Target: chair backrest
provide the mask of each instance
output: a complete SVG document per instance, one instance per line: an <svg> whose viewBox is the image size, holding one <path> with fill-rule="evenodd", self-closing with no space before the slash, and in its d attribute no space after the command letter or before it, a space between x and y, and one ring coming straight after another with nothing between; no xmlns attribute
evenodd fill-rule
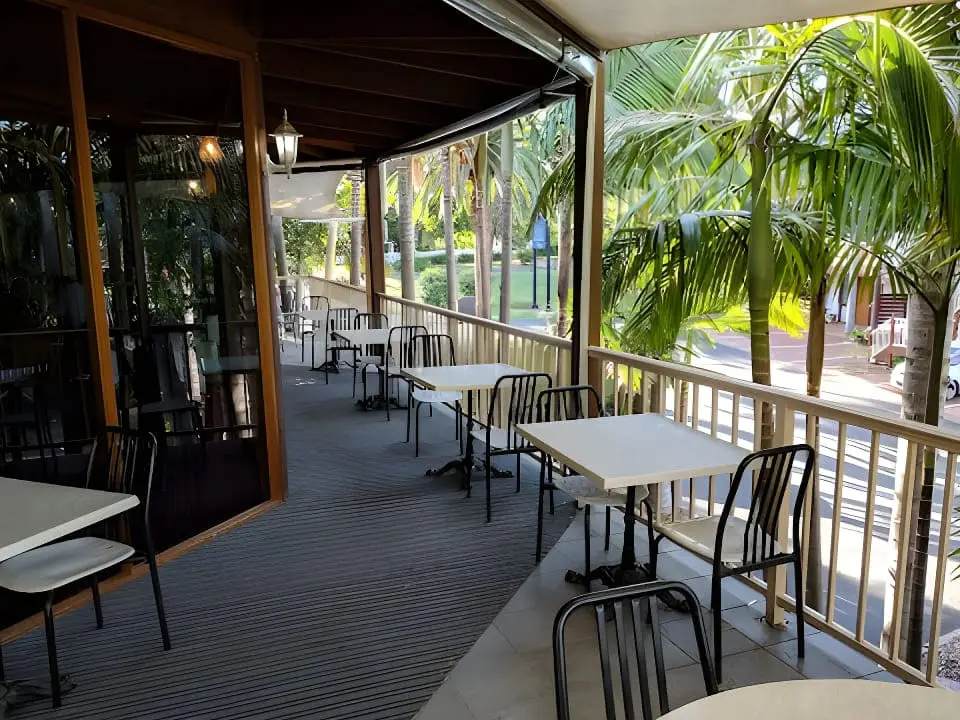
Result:
<svg viewBox="0 0 960 720"><path fill-rule="evenodd" d="M498 379L491 394L487 420L487 429L488 443L491 428L498 427L507 432L506 449L518 449L529 444L515 432L515 425L536 422L537 414L537 401L541 392L552 387L552 377L546 373L525 373L514 375L505 375Z"/></svg>
<svg viewBox="0 0 960 720"><path fill-rule="evenodd" d="M793 551L799 552L802 508L815 460L815 450L808 444L798 444L758 451L746 457L740 464L731 481L730 490L721 513L718 529L718 538L722 538L727 521L735 509L738 490L744 477L752 475L754 480L749 510L744 531L742 565L754 565L761 564L784 553L782 547L778 553L775 545L779 517L784 503L789 503L792 476L797 463L801 465L800 481L793 513ZM718 542L715 549L714 565L719 565L722 548L722 544Z"/></svg>
<svg viewBox="0 0 960 720"><path fill-rule="evenodd" d="M132 543L136 547L142 548L151 543L150 520L150 509L154 469L157 453L157 442L153 433L117 427L107 427L98 433L88 460L86 480L86 488L135 495L141 500L138 509L143 518L143 528L129 527L125 522L126 514L119 516L115 532L123 541Z"/></svg>
<svg viewBox="0 0 960 720"><path fill-rule="evenodd" d="M413 356L413 341L415 337L428 334L426 327L421 325L402 325L391 328L388 337L388 350L390 355L392 367L401 369L405 368L416 367Z"/></svg>
<svg viewBox="0 0 960 720"><path fill-rule="evenodd" d="M651 639L659 702L659 715L668 712L670 708L662 650L657 594L673 591L683 597L689 610L689 618L693 626L705 688L708 695L716 694L718 689L712 661L707 646L700 606L695 594L687 585L676 581L656 581L585 594L568 601L556 615L553 628L553 646L557 720L570 720L567 671L564 635L566 624L575 611L590 607L594 612L596 622L604 707L606 720L617 720L616 698L618 682L626 720L634 720L639 717L648 720L653 718L647 656L647 639ZM634 695L634 671L639 682L640 700L639 712ZM612 670L615 663L620 672ZM612 614L613 623L607 622Z"/></svg>
<svg viewBox="0 0 960 720"><path fill-rule="evenodd" d="M327 310L330 306L329 299L325 296L316 295L318 296L311 295L304 298L304 307L301 309L308 310Z"/></svg>
<svg viewBox="0 0 960 720"><path fill-rule="evenodd" d="M386 315L382 313L358 313L354 319L354 329L385 329L389 327L389 321Z"/></svg>
<svg viewBox="0 0 960 720"><path fill-rule="evenodd" d="M537 403L537 422L546 422L582 419L590 416L592 402L597 415L602 415L602 404L597 390L592 385L572 385L553 388L542 391L539 395Z"/></svg>
<svg viewBox="0 0 960 720"><path fill-rule="evenodd" d="M327 326L328 332L333 333L340 330L345 330L354 329L356 320L359 313L356 308L345 307L331 308L327 310Z"/></svg>
<svg viewBox="0 0 960 720"><path fill-rule="evenodd" d="M412 363L410 367L432 367L456 365L454 343L452 337L446 334L421 334L413 337L410 358Z"/></svg>

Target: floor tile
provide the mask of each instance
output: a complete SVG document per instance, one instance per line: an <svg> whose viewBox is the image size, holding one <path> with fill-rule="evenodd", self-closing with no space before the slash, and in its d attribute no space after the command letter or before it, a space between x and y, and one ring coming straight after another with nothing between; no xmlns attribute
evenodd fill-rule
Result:
<svg viewBox="0 0 960 720"><path fill-rule="evenodd" d="M679 649L692 658L698 658L698 650L693 625L689 618L678 618L662 625L664 635L677 645ZM721 630L722 652L726 655L731 655L759 648L759 646L744 635L724 622ZM712 614L707 611L704 615L704 624L708 651L713 655L713 629Z"/></svg>
<svg viewBox="0 0 960 720"><path fill-rule="evenodd" d="M501 612L493 623L517 652L526 652L552 647L552 635L554 615L533 609L512 612ZM573 614L567 624L565 637L569 641L596 636L596 623L594 617L588 610L584 609Z"/></svg>
<svg viewBox="0 0 960 720"><path fill-rule="evenodd" d="M882 671L863 676L862 679L866 680L899 684L904 682L899 678L887 671L881 670Z"/></svg>
<svg viewBox="0 0 960 720"><path fill-rule="evenodd" d="M765 649L761 648L725 657L722 664L722 688L739 687L764 683L804 679L801 674L781 661Z"/></svg>
<svg viewBox="0 0 960 720"><path fill-rule="evenodd" d="M476 716L472 713L463 699L451 684L448 682L443 684L414 718L414 720L476 720Z"/></svg>
<svg viewBox="0 0 960 720"><path fill-rule="evenodd" d="M763 603L737 607L723 611L723 619L758 645L765 646L781 643L796 637L796 618L788 612L786 626L782 628L774 628L766 623ZM807 625L804 632L807 637L818 633L817 630Z"/></svg>
<svg viewBox="0 0 960 720"><path fill-rule="evenodd" d="M807 678L814 679L846 679L855 677L854 673L847 668L838 663L835 659L812 643L806 642L805 656L802 660L798 656L797 639L784 642L768 646L767 650L772 654Z"/></svg>

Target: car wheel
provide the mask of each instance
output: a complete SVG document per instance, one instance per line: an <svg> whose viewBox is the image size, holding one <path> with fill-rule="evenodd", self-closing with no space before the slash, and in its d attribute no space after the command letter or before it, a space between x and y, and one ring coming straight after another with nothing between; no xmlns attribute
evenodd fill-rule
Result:
<svg viewBox="0 0 960 720"><path fill-rule="evenodd" d="M957 397L960 393L960 384L955 380L950 380L947 387L946 398L948 400L952 400Z"/></svg>

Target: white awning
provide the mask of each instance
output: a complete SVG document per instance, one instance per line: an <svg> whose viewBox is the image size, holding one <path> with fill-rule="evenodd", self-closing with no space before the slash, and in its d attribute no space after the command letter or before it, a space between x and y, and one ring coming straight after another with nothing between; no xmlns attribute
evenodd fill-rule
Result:
<svg viewBox="0 0 960 720"><path fill-rule="evenodd" d="M754 27L772 23L860 13L906 5L902 0L537 0L600 49L607 50L661 40L725 30Z"/></svg>
<svg viewBox="0 0 960 720"><path fill-rule="evenodd" d="M344 173L341 169L336 171L297 173L288 178L285 173L270 173L269 178L269 189L272 214L286 217L317 221L326 220L345 220L349 217L336 203L336 192Z"/></svg>

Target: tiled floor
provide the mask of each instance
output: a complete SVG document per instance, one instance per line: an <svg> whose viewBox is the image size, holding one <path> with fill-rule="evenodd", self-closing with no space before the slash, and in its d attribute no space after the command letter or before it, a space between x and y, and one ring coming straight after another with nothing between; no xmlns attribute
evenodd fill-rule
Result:
<svg viewBox="0 0 960 720"><path fill-rule="evenodd" d="M564 602L583 591L564 581L565 570L583 568L583 523L576 520L508 603L419 714L415 720L523 720L555 717L551 639L553 617ZM791 616L784 631L765 625L763 597L735 580L724 581L723 606L723 689L766 682L812 678L860 678L900 682L870 661L833 639L814 630L807 630L806 659L797 659L795 624ZM573 615L566 633L571 712L575 718L598 718L603 707L595 622L588 613ZM661 615L664 655L670 706L677 707L706 695L689 618L662 608ZM660 576L689 583L703 603L709 592L709 565L673 546L660 556ZM621 548L622 526L615 521L610 551L603 551L601 518L595 520L592 563L617 561ZM708 639L712 638L710 612L704 611ZM646 556L646 540L638 540L638 554Z"/></svg>

